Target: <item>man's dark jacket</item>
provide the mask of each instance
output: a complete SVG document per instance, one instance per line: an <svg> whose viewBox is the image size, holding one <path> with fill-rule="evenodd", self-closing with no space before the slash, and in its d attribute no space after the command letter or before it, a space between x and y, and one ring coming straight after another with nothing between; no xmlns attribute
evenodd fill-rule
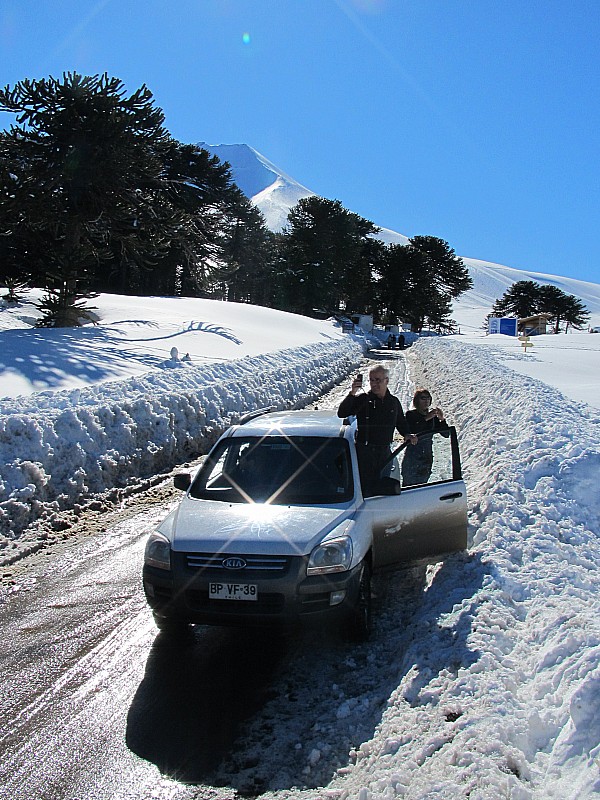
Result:
<svg viewBox="0 0 600 800"><path fill-rule="evenodd" d="M349 394L341 403L337 413L340 418L351 416L357 416L357 443L375 446L388 445L392 442L395 429L403 436L409 435L409 428L399 399L386 390L384 397L380 398L370 391L356 395Z"/></svg>

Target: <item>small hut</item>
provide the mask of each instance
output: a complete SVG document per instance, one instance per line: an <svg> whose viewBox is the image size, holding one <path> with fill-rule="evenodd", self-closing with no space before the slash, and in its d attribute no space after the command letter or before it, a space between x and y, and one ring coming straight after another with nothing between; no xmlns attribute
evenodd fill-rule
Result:
<svg viewBox="0 0 600 800"><path fill-rule="evenodd" d="M518 321L518 335L541 335L547 333L547 326L552 314L541 313L536 315L524 318L520 318Z"/></svg>

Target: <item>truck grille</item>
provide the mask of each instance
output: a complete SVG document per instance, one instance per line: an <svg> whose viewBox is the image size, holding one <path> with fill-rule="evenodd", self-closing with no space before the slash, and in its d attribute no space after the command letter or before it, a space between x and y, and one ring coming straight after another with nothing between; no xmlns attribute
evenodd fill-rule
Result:
<svg viewBox="0 0 600 800"><path fill-rule="evenodd" d="M210 553L186 553L186 564L189 569L202 570L206 569L229 572L236 571L224 566L224 561L228 558L239 558L247 564L240 571L247 573L248 571L273 574L273 573L282 574L287 571L290 559L284 556L251 555L231 556L225 553L218 554Z"/></svg>

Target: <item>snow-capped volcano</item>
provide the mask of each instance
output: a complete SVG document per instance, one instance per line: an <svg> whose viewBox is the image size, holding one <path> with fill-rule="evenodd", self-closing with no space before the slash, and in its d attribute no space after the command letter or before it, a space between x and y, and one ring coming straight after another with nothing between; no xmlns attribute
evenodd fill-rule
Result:
<svg viewBox="0 0 600 800"><path fill-rule="evenodd" d="M222 161L227 161L231 166L234 181L242 191L263 213L268 227L274 231L279 231L286 225L288 212L300 199L316 194L300 184L251 147L244 144L220 145L211 145L201 142L197 144Z"/></svg>
<svg viewBox="0 0 600 800"><path fill-rule="evenodd" d="M268 227L274 231L281 231L286 224L289 211L299 200L316 194L292 178L254 149L244 144L220 145L210 145L199 141L198 146L203 148L223 161L227 161L231 166L233 178L238 187L246 194L264 215ZM381 228L377 237L387 244L407 244L408 237L386 228Z"/></svg>
<svg viewBox="0 0 600 800"><path fill-rule="evenodd" d="M555 285L565 292L582 299L591 315L591 324L598 324L597 320L600 315L600 285L579 280L519 269L472 258L462 256L473 281L473 288L454 302L453 317L464 332L479 330L493 305L512 284L520 280L531 280L539 283ZM289 176L265 157L246 144L211 145L201 142L197 145L230 164L234 181L262 212L270 229L278 232L286 225L288 212L300 199L316 194ZM408 236L382 227L377 237L387 244L407 244Z"/></svg>

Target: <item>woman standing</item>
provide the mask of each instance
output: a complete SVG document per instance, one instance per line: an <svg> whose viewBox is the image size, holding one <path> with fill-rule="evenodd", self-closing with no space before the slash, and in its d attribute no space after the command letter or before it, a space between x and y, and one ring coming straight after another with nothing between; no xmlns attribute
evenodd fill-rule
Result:
<svg viewBox="0 0 600 800"><path fill-rule="evenodd" d="M432 397L429 391L423 388L418 388L413 397L413 404L414 408L406 412L406 420L410 433L419 436L417 444L406 450L402 464L402 485L406 486L427 483L431 474L433 462L433 447L431 435L422 436L422 434L430 434L435 431L448 429L442 410L437 407L431 409Z"/></svg>

